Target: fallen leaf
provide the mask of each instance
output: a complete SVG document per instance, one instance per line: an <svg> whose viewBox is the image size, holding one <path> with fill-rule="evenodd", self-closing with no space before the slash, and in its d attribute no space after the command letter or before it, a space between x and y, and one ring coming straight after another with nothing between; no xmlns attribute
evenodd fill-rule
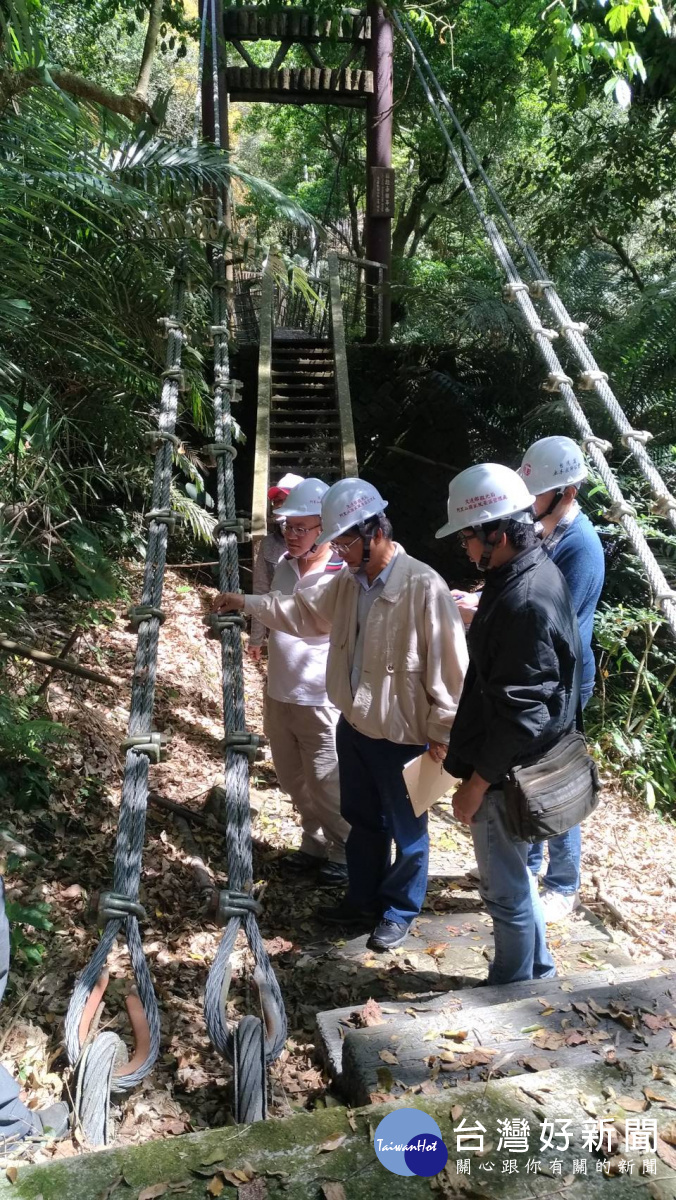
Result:
<svg viewBox="0 0 676 1200"><path fill-rule="evenodd" d="M396 1054L387 1049L384 1049L379 1052L380 1059L385 1062L392 1065L399 1065L399 1061Z"/></svg>
<svg viewBox="0 0 676 1200"><path fill-rule="evenodd" d="M656 1139L656 1152L659 1158L669 1166L672 1170L676 1170L676 1152L659 1134Z"/></svg>
<svg viewBox="0 0 676 1200"><path fill-rule="evenodd" d="M658 1065L653 1063L651 1066L651 1070L652 1076L654 1080L660 1080L664 1079L664 1072L662 1067Z"/></svg>
<svg viewBox="0 0 676 1200"><path fill-rule="evenodd" d="M341 1182L333 1181L322 1183L321 1189L323 1200L347 1200L345 1190Z"/></svg>
<svg viewBox="0 0 676 1200"><path fill-rule="evenodd" d="M138 1200L157 1200L157 1198L166 1194L169 1189L169 1184L165 1182L163 1183L159 1183L145 1188L138 1194Z"/></svg>
<svg viewBox="0 0 676 1200"><path fill-rule="evenodd" d="M584 1044L586 1044L588 1040L587 1034L578 1029L570 1029L566 1034L564 1039L566 1046L574 1046Z"/></svg>
<svg viewBox="0 0 676 1200"><path fill-rule="evenodd" d="M544 1031L534 1036L532 1040L534 1045L543 1050L554 1051L561 1049L566 1043L566 1039L563 1034L552 1031Z"/></svg>
<svg viewBox="0 0 676 1200"><path fill-rule="evenodd" d="M382 1015L382 1011L381 1007L375 999L369 998L366 1002L361 1010L351 1014L351 1020L353 1020L356 1028L370 1028L384 1023Z"/></svg>
<svg viewBox="0 0 676 1200"><path fill-rule="evenodd" d="M545 1057L536 1055L523 1057L520 1061L527 1069L535 1072L547 1070L551 1068L551 1061Z"/></svg>
<svg viewBox="0 0 676 1200"><path fill-rule="evenodd" d="M347 1141L347 1134L343 1133L338 1133L329 1138L318 1147L318 1152L331 1152L340 1148Z"/></svg>
<svg viewBox="0 0 676 1200"><path fill-rule="evenodd" d="M432 946L430 946L423 952L426 954L436 959L439 959L443 957L447 948L447 943L443 943Z"/></svg>
<svg viewBox="0 0 676 1200"><path fill-rule="evenodd" d="M672 1146L676 1146L676 1122L673 1122L662 1129L660 1136L665 1142Z"/></svg>
<svg viewBox="0 0 676 1200"><path fill-rule="evenodd" d="M224 1182L220 1175L216 1175L208 1182L206 1189L207 1193L211 1196L216 1197L220 1195L224 1189Z"/></svg>
<svg viewBox="0 0 676 1200"><path fill-rule="evenodd" d="M468 1031L464 1030L443 1030L440 1036L444 1038L462 1042L466 1040L468 1036Z"/></svg>
<svg viewBox="0 0 676 1200"><path fill-rule="evenodd" d="M6 1170L6 1176L8 1180L11 1184L15 1183L18 1176L18 1171L17 1167L13 1166L9 1166Z"/></svg>
<svg viewBox="0 0 676 1200"><path fill-rule="evenodd" d="M566 992L570 992L574 990L574 984L569 981L565 981L560 985L562 991Z"/></svg>
<svg viewBox="0 0 676 1200"><path fill-rule="evenodd" d="M588 1006L593 1013L598 1016L611 1016L610 1010L606 1007L599 1005L591 996L588 1000Z"/></svg>
<svg viewBox="0 0 676 1200"><path fill-rule="evenodd" d="M663 1029L669 1027L669 1017L655 1014L649 1014L643 1013L641 1019L643 1024L654 1033L658 1032Z"/></svg>
<svg viewBox="0 0 676 1200"><path fill-rule="evenodd" d="M353 1111L348 1109L346 1112L346 1118L353 1132L357 1132L357 1123Z"/></svg>
<svg viewBox="0 0 676 1200"><path fill-rule="evenodd" d="M440 1062L452 1062L456 1061L456 1056L455 1052L447 1050L442 1050L439 1055Z"/></svg>
<svg viewBox="0 0 676 1200"><path fill-rule="evenodd" d="M109 1200L115 1190L116 1191L120 1185L126 1182L123 1175L118 1175L96 1198L96 1200Z"/></svg>
<svg viewBox="0 0 676 1200"><path fill-rule="evenodd" d="M647 1101L658 1103L670 1103L669 1098L658 1094L653 1089L646 1085L643 1089L643 1091Z"/></svg>
<svg viewBox="0 0 676 1200"><path fill-rule="evenodd" d="M647 1106L647 1100L641 1100L627 1096L617 1096L617 1102L625 1111L634 1112L643 1112Z"/></svg>
<svg viewBox="0 0 676 1200"><path fill-rule="evenodd" d="M451 1108L450 1114L452 1121L457 1121L460 1117L464 1111L462 1105L456 1105Z"/></svg>
<svg viewBox="0 0 676 1200"><path fill-rule="evenodd" d="M383 1093L374 1092L369 1094L369 1100L371 1104L376 1105L390 1103L392 1099L390 1095Z"/></svg>

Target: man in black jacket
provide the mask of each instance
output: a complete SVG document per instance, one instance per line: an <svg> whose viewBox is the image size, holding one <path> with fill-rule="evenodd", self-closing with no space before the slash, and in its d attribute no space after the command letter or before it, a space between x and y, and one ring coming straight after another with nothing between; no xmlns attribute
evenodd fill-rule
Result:
<svg viewBox="0 0 676 1200"><path fill-rule="evenodd" d="M531 505L534 501L522 479L507 467L483 463L458 474L449 487L448 522L436 535L460 534L470 558L487 577L479 605L468 635L470 662L450 740L445 769L462 780L453 797L454 815L471 828L480 875L480 890L494 923L495 955L488 982L498 984L554 976L555 964L546 946L545 925L535 880L527 868L528 843L511 840L505 814L504 780L513 765L536 759L574 725L578 705L582 655L575 613L565 581L536 538Z"/></svg>

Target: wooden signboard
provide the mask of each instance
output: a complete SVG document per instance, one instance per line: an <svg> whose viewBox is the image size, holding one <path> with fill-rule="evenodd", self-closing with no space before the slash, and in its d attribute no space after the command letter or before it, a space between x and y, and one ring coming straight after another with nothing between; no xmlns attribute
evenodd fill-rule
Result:
<svg viewBox="0 0 676 1200"><path fill-rule="evenodd" d="M375 217L395 217L395 172L393 168L379 167L371 167L371 215Z"/></svg>

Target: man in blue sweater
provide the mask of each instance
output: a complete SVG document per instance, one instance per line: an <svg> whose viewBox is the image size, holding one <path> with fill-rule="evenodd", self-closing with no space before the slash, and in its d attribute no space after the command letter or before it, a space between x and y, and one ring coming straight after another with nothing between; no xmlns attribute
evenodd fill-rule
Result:
<svg viewBox="0 0 676 1200"><path fill-rule="evenodd" d="M542 545L565 578L577 617L583 651L583 671L580 699L583 709L592 695L595 679L595 663L591 645L595 611L604 582L605 566L601 541L590 521L580 509L576 498L579 487L587 478L587 467L581 450L573 440L564 436L551 436L535 442L525 453L519 473L536 499L534 512L542 527ZM547 924L562 920L577 907L580 878L581 833L578 827L548 842L549 862L543 885L541 900ZM541 843L531 846L528 857L528 867L536 875L542 866L544 847Z"/></svg>

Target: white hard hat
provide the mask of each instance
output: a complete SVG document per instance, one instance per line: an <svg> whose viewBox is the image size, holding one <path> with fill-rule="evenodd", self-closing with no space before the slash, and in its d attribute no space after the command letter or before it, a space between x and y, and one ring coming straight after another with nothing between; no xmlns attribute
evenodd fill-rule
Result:
<svg viewBox="0 0 676 1200"><path fill-rule="evenodd" d="M570 485L578 485L587 478L588 470L582 451L574 440L566 436L551 436L539 440L532 444L525 454L518 473L526 483L530 491L536 496L552 489L562 489Z"/></svg>
<svg viewBox="0 0 676 1200"><path fill-rule="evenodd" d="M275 519L282 521L289 517L320 516L322 500L329 489L328 485L317 478L311 477L300 482L292 489L280 507L275 510Z"/></svg>
<svg viewBox="0 0 676 1200"><path fill-rule="evenodd" d="M498 464L486 463L473 466L461 472L450 482L448 501L448 522L435 533L437 538L445 537L466 528L486 524L497 519L507 519L529 511L535 499L519 475L508 467Z"/></svg>
<svg viewBox="0 0 676 1200"><path fill-rule="evenodd" d="M277 484L271 486L268 490L268 500L278 499L281 496L285 496L296 486L303 481L303 477L299 475L291 473L287 473L281 478Z"/></svg>
<svg viewBox="0 0 676 1200"><path fill-rule="evenodd" d="M347 478L339 481L331 486L324 496L321 507L321 515L323 531L317 543L319 545L325 544L355 526L384 511L388 503L372 485L357 478Z"/></svg>

